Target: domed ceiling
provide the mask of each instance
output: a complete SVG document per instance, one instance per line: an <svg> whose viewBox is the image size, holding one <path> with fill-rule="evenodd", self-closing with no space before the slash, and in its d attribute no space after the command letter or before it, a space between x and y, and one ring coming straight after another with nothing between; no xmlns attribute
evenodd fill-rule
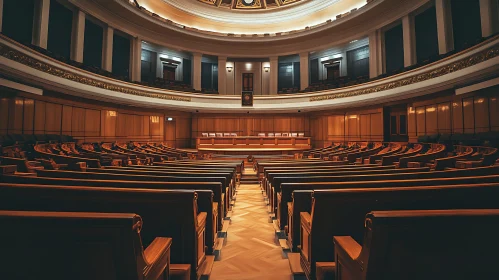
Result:
<svg viewBox="0 0 499 280"><path fill-rule="evenodd" d="M289 32L295 30L300 30L330 21L336 20L339 16L361 8L369 1L363 0L131 0L149 11L174 22L185 26L207 31L224 33L245 34L258 34L284 32Z"/></svg>

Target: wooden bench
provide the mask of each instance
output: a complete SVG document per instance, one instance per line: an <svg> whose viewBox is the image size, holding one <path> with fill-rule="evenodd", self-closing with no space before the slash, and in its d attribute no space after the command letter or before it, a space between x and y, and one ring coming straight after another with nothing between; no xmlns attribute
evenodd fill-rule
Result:
<svg viewBox="0 0 499 280"><path fill-rule="evenodd" d="M225 177L228 182L228 190L226 185L224 185L224 191L228 196L229 201L233 197L235 193L236 183L236 178L234 170L225 169L209 170L205 170L193 168L188 169L186 168L167 168L151 166L129 166L125 168L119 167L107 167L104 169L88 169L94 172L108 172L104 170L124 170L128 172L129 170L153 172L161 172L165 175L171 176L192 177L204 177L208 176L219 177Z"/></svg>
<svg viewBox="0 0 499 280"><path fill-rule="evenodd" d="M219 204L213 201L213 188L220 187L219 183L209 183L205 182L199 183L179 182L175 183L171 182L150 182L114 180L86 180L66 178L51 178L24 176L19 176L5 175L0 178L2 182L16 184L38 184L60 186L74 186L93 187L106 188L110 187L114 188L135 189L184 190L192 190L197 192L197 203L196 208L201 212L206 212L208 217L205 227L206 229L206 250L208 254L212 253L216 243L217 238L218 224L220 222Z"/></svg>
<svg viewBox="0 0 499 280"><path fill-rule="evenodd" d="M12 157L0 156L0 163L3 165L16 165L18 170L21 172L29 172L33 173L37 170L39 169L43 169L43 167L39 162L35 161L28 161L27 159L15 158Z"/></svg>
<svg viewBox="0 0 499 280"><path fill-rule="evenodd" d="M358 162L359 163L363 163L363 158L372 155L377 154L382 151L385 147L385 146L380 143L375 143L374 147L370 149L365 150L347 154L346 159L349 163L354 163Z"/></svg>
<svg viewBox="0 0 499 280"><path fill-rule="evenodd" d="M364 230L364 219L366 214L372 211L387 210L398 210L455 209L476 209L499 208L499 180L494 183L473 184L473 182L485 182L481 181L465 182L461 180L460 185L434 186L396 187L388 188L363 188L316 190L313 193L312 213L300 212L301 236L301 243L300 252L302 267L310 279L314 279L316 270L316 262L334 262L335 256L334 246L332 240L334 236L350 236L359 243L363 242Z"/></svg>
<svg viewBox="0 0 499 280"><path fill-rule="evenodd" d="M406 151L386 156L381 157L381 165L392 165L400 160L400 158L405 157L413 156L414 155L418 155L423 149L423 145L421 144L414 144L414 147L409 149Z"/></svg>
<svg viewBox="0 0 499 280"><path fill-rule="evenodd" d="M376 164L376 161L381 160L383 156L389 156L394 154L399 153L404 149L405 149L405 146L395 143L390 143L388 147L379 152L379 153L371 155L362 162L365 164Z"/></svg>
<svg viewBox="0 0 499 280"><path fill-rule="evenodd" d="M143 225L141 217L135 214L99 213L4 211L0 211L0 223L7 227L0 232L2 253L0 257L3 279L84 279L107 280L117 279L142 280L169 279L170 256L171 238L161 237L154 238L144 251L140 233L143 227L147 230L149 222Z"/></svg>
<svg viewBox="0 0 499 280"><path fill-rule="evenodd" d="M63 155L59 155L46 152L40 145L36 145L35 148L36 153L42 158L48 159L52 159L58 163L62 164L66 164L70 165L77 164L81 162L85 162L87 166L92 167L101 167L101 162L97 159L78 157L69 156Z"/></svg>
<svg viewBox="0 0 499 280"><path fill-rule="evenodd" d="M350 165L318 167L302 167L298 166L292 167L282 167L270 168L268 167L264 168L264 176L261 183L263 189L267 192L270 186L271 188L273 178L278 175L282 173L291 174L295 175L301 173L320 173L326 175L331 171L344 170L373 170L394 169L395 167L394 165L390 166L382 166L372 164L374 165L364 165L360 166Z"/></svg>
<svg viewBox="0 0 499 280"><path fill-rule="evenodd" d="M217 205L216 211L218 214L214 224L215 229L221 230L223 219L227 210L227 206L221 186L225 183L225 178L215 177L185 177L163 176L138 175L134 174L122 174L104 173L84 172L66 171L44 170L39 170L37 173L38 177L43 178L81 179L82 180L115 181L127 181L144 182L149 185L144 185L144 183L131 185L131 187L135 187L139 186L151 188L176 189L174 188L201 190L209 190L213 192L213 200ZM173 183L169 185L159 183L164 182ZM175 183L192 183L188 185L184 184L180 185ZM206 183L216 183L214 184L205 184ZM209 225L210 229L212 226L210 223ZM203 184L197 184L202 182ZM212 213L213 211L207 212Z"/></svg>
<svg viewBox="0 0 499 280"><path fill-rule="evenodd" d="M257 173L257 177L258 177L260 181L263 177L264 168L267 167L282 167L303 166L332 166L345 165L349 163L345 161L313 161L311 162L294 162L272 163L264 163L258 164Z"/></svg>
<svg viewBox="0 0 499 280"><path fill-rule="evenodd" d="M432 144L432 147L433 146L431 150L424 154L415 155L402 157L399 160L398 167L401 168L413 167L417 167L421 165L421 163L427 163L435 160L436 159L444 157L447 154L445 145L439 144ZM414 163L418 163L415 166Z"/></svg>
<svg viewBox="0 0 499 280"><path fill-rule="evenodd" d="M205 263L206 258L205 251L205 232L207 213L198 211L198 193L193 190L128 189L113 187L97 187L64 185L60 186L50 185L0 183L0 210L21 210L44 211L124 213L136 213L141 216L147 226L141 232L143 241L146 246L152 243L155 237L166 236L173 239L171 250L171 264L189 264L191 268L191 276L196 279L197 274Z"/></svg>
<svg viewBox="0 0 499 280"><path fill-rule="evenodd" d="M499 245L495 241L499 227L499 210L487 210L425 210L403 211L375 211L366 215L363 242L363 246L350 236L334 236L334 244L336 271L336 280L356 279L388 280L403 279L411 280L422 279L434 280L449 279L457 280L478 279L490 280L497 279L497 266Z"/></svg>
<svg viewBox="0 0 499 280"><path fill-rule="evenodd" d="M395 169L394 166L387 168L377 165L379 166L355 166L343 167L335 169L332 168L325 172L321 171L317 172L301 172L297 171L292 173L284 173L286 172L279 173L269 172L268 175L269 180L266 181L267 184L266 189L272 207L276 207L276 195L280 190L280 184L287 182L294 182L292 178L296 177L303 178L313 178L312 181L320 180L315 178L321 177L340 176L368 175L401 173L422 172L426 172L430 170L429 168L421 168L407 169L406 172Z"/></svg>
<svg viewBox="0 0 499 280"><path fill-rule="evenodd" d="M389 174L367 175L359 175L347 177L343 176L318 177L314 179L297 177L293 178L295 183L285 183L281 184L281 192L277 194L277 206L276 213L279 224L288 222L289 214L288 203L292 201L292 192L298 190L312 190L317 189L340 188L361 187L361 185L367 187L378 187L402 185L414 185L421 181L421 185L434 185L438 184L447 185L454 181L465 180L470 180L479 176L486 176L492 174L497 174L499 170L499 166L495 167L486 167L462 170L424 172ZM496 180L493 175L491 180ZM296 227L294 225L287 228Z"/></svg>

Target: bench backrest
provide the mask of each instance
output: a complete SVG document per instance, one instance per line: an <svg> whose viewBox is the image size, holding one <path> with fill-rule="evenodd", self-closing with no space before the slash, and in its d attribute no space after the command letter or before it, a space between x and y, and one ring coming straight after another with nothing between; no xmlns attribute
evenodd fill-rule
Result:
<svg viewBox="0 0 499 280"><path fill-rule="evenodd" d="M0 223L6 227L0 234L2 253L0 257L3 279L59 279L134 280L142 279L143 269L146 262L143 255L140 232L143 223L139 215L133 214L77 213L53 212L0 211Z"/></svg>
<svg viewBox="0 0 499 280"><path fill-rule="evenodd" d="M401 210L450 209L494 209L499 208L499 183L474 185L469 182L461 185L410 187L398 188L375 188L365 189L361 188L328 190L315 190L313 194L313 203L312 207L310 232L304 236L309 236L308 255L314 270L314 262L321 261L334 261L334 247L331 241L334 236L352 236L357 242L362 243L364 234L364 219L366 214L372 211L387 210ZM493 243L494 240L487 240Z"/></svg>
<svg viewBox="0 0 499 280"><path fill-rule="evenodd" d="M120 188L65 186L21 184L0 183L0 210L22 210L45 211L80 212L127 213L136 213L141 216L146 225L141 232L144 245L148 246L156 237L169 237L173 239L171 251L171 263L181 263L190 264L194 271L204 258L204 233L205 221L198 221L197 194L194 190L165 190L143 189L124 189ZM197 230L202 227L202 235L199 239ZM198 250L198 245L202 246L203 250Z"/></svg>
<svg viewBox="0 0 499 280"><path fill-rule="evenodd" d="M366 270L363 279L384 280L407 279L427 279L431 280L450 279L496 279L499 244L493 241L499 228L499 210L444 210L420 211L376 211L366 215L364 244L360 256L360 262L365 264Z"/></svg>

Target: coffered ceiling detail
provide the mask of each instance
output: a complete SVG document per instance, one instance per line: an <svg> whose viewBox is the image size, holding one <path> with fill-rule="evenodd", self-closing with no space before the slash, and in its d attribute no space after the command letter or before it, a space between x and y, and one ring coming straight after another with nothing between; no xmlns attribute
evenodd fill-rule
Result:
<svg viewBox="0 0 499 280"><path fill-rule="evenodd" d="M217 7L229 9L251 10L258 9L272 9L286 6L287 5L300 2L310 1L312 0L196 0L203 3Z"/></svg>

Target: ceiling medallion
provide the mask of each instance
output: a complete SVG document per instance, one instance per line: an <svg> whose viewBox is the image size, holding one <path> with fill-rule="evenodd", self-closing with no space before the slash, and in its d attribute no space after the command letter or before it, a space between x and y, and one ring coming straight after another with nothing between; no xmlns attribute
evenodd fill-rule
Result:
<svg viewBox="0 0 499 280"><path fill-rule="evenodd" d="M263 8L262 3L261 5L261 0L237 0L235 9L236 8L239 9L258 9Z"/></svg>

